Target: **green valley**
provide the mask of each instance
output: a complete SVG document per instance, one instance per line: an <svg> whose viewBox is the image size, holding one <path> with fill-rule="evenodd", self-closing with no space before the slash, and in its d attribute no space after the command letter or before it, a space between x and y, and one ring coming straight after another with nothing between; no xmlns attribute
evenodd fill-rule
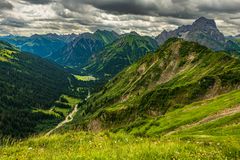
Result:
<svg viewBox="0 0 240 160"><path fill-rule="evenodd" d="M54 98L41 102L44 104L35 104L36 108L24 106L23 111L31 111L30 115L39 115L34 125L34 132L39 134L20 141L3 137L0 152L0 159L33 159L37 157L42 159L157 159L240 159L240 128L239 124L240 112L240 92L238 88L240 84L240 59L223 52L215 52L195 42L189 42L182 39L172 38L153 53L144 50L146 54L138 60L137 59L119 73L113 72L116 76L103 87L101 80L91 76L72 74L59 70L61 76L65 75L65 84L57 84L63 87ZM2 63L20 66L21 55L28 56L8 44L2 43ZM76 104L78 103L76 115L62 125L53 129L57 124L70 114ZM126 35L127 39L132 38L134 43L136 35ZM105 48L119 44L118 40ZM125 37L119 40L125 42ZM148 44L148 41L143 41L143 44ZM108 73L104 69L101 73ZM43 115L48 117L39 119ZM27 119L25 123L30 123ZM16 125L12 122L11 126Z"/></svg>
<svg viewBox="0 0 240 160"><path fill-rule="evenodd" d="M76 84L74 77L55 64L29 54L20 52L18 49L5 42L0 42L0 71L1 75L0 80L0 120L0 136L5 137L20 138L40 132L52 127L62 120L71 109L72 106L79 103L79 99L75 100L72 97L79 96L70 85L68 80L71 79ZM63 93L72 96L61 96Z"/></svg>
<svg viewBox="0 0 240 160"><path fill-rule="evenodd" d="M239 124L240 112L240 92L238 88L240 81L239 75L240 67L240 60L224 52L215 52L194 42L188 42L181 39L174 38L169 40L154 53L148 54L118 74L103 87L103 89L95 93L89 98L79 103L78 110L72 121L57 129L49 135L38 135L19 142L14 142L4 139L4 144L0 152L1 154L0 159L31 159L37 157L40 159L72 159L240 159L240 136L240 128ZM63 102L68 98L63 95L61 102ZM76 76L80 79L85 76ZM73 99L74 103L78 103Z"/></svg>

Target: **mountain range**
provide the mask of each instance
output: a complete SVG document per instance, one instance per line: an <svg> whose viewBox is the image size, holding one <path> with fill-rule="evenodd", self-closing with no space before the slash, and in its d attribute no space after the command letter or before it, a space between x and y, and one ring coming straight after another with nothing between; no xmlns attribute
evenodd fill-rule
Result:
<svg viewBox="0 0 240 160"><path fill-rule="evenodd" d="M160 45L164 43L167 39L175 37L178 38L182 38L188 41L198 42L198 43L214 50L217 51L225 50L231 52L235 52L239 53L240 48L239 44L235 42L235 39L228 39L219 31L215 22L213 19L209 19L202 17L201 17L195 21L192 25L185 25L181 26L175 30L169 32L165 30L159 35L156 38L156 39Z"/></svg>
<svg viewBox="0 0 240 160"><path fill-rule="evenodd" d="M112 43L116 40L120 39L126 35L120 35L113 31L99 30L93 33L85 33L77 35L76 34L64 35L51 34L41 35L32 35L31 37L15 36L11 35L2 37L0 39L8 42L16 46L22 50L28 52L33 53L39 56L52 60L61 65L67 67L80 69L85 66L93 66L94 57L97 57L98 53L107 51L103 51L107 45L113 45ZM161 45L167 40L174 37L178 38L182 38L188 41L198 42L200 44L217 51L225 50L231 53L239 54L240 52L239 36L225 37L218 29L216 24L214 20L201 17L191 25L184 25L172 31L167 31L165 30L154 39ZM141 36L136 33L135 35ZM153 40L151 40L154 44Z"/></svg>
<svg viewBox="0 0 240 160"><path fill-rule="evenodd" d="M65 66L80 66L84 65L93 54L95 54L104 48L106 45L111 43L116 40L119 36L117 33L108 31L103 31L97 30L96 32L92 34L90 33L86 33L82 34L77 37L72 41L49 56L48 58L53 60L58 63Z"/></svg>
<svg viewBox="0 0 240 160"><path fill-rule="evenodd" d="M70 35L60 35L54 34L38 35L36 34L29 37L19 36L10 35L8 36L0 37L0 39L18 47L21 51L32 53L41 57L45 57L51 54L64 46L69 42L73 40L77 35L74 34Z"/></svg>

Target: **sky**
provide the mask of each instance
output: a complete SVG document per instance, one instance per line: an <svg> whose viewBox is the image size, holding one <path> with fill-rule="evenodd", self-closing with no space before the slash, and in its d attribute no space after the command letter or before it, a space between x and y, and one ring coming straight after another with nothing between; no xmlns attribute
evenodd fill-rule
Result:
<svg viewBox="0 0 240 160"><path fill-rule="evenodd" d="M175 29L179 26L184 25L191 24L198 18L202 16L215 20L220 31L227 35L235 35L240 34L240 0L0 0L0 35L14 34L15 35L23 35L28 36L34 34L42 34L51 33L64 34L89 32L93 32L98 29L113 30L121 34L135 31L142 35L155 36L161 33L164 29L169 31Z"/></svg>

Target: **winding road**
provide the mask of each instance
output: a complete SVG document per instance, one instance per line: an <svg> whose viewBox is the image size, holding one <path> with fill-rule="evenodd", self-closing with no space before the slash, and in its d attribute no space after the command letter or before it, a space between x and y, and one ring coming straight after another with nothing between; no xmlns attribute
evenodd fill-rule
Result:
<svg viewBox="0 0 240 160"><path fill-rule="evenodd" d="M68 115L67 116L64 121L60 122L57 126L45 134L47 137L49 135L57 129L63 126L63 125L72 121L75 114L78 110L78 105L75 105L74 108L70 114Z"/></svg>

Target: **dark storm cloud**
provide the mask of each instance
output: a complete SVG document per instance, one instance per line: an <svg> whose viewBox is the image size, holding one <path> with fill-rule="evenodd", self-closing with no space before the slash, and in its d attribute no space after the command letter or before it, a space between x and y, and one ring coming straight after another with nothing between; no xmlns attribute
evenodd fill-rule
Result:
<svg viewBox="0 0 240 160"><path fill-rule="evenodd" d="M48 4L54 1L50 0L22 0L32 4Z"/></svg>
<svg viewBox="0 0 240 160"><path fill-rule="evenodd" d="M13 9L13 5L7 1L5 0L1 0L0 3L0 10L9 10Z"/></svg>
<svg viewBox="0 0 240 160"><path fill-rule="evenodd" d="M197 8L201 11L205 12L206 13L212 12L215 13L213 12L226 13L239 13L240 11L240 1L238 0L227 1L225 0L214 0L206 1L206 0L202 2L204 3L200 3Z"/></svg>
<svg viewBox="0 0 240 160"><path fill-rule="evenodd" d="M8 26L12 27L16 27L21 28L29 26L28 25L26 21L18 19L12 18L7 18L3 19L0 23L0 25Z"/></svg>
<svg viewBox="0 0 240 160"><path fill-rule="evenodd" d="M126 14L141 15L156 16L171 17L185 19L195 19L201 16L209 14L213 14L217 12L222 13L240 13L240 0L233 0L229 1L223 0L203 0L199 1L193 0L66 0L58 0L63 6L70 10L77 12L81 12L81 8L85 5L90 5L96 8L104 11L111 14L120 15Z"/></svg>
<svg viewBox="0 0 240 160"><path fill-rule="evenodd" d="M200 16L194 11L189 2L189 0L151 0L153 1L145 0L103 0L99 1L89 0L72 0L64 1L66 0L61 0L62 5L70 10L77 12L81 12L81 8L85 5L90 5L96 8L112 14L119 15L128 14L139 15L160 16L165 16L190 19L195 18Z"/></svg>
<svg viewBox="0 0 240 160"><path fill-rule="evenodd" d="M151 15L156 14L157 9L158 10L157 6L152 3L148 3L144 4L140 2L135 0L128 1L122 0L124 1L115 0L117 1L110 1L106 0L102 2L98 1L92 1L88 3L99 9L111 12L111 13L120 14L132 14L147 15Z"/></svg>

